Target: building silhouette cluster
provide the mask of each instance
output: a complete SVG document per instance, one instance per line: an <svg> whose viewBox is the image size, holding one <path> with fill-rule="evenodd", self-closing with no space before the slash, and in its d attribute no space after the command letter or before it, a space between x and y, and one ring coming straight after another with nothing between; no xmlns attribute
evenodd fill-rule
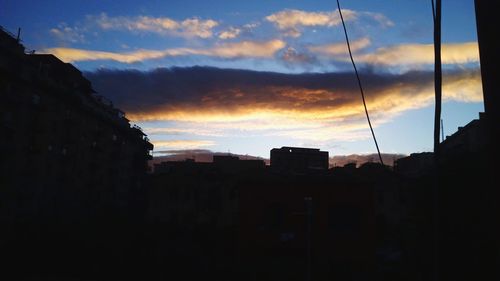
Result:
<svg viewBox="0 0 500 281"><path fill-rule="evenodd" d="M246 280L302 280L307 275L326 280L333 278L345 279L352 275L361 280L370 279L377 275L384 276L395 272L378 271L377 261L391 255L401 255L402 250L395 241L399 239L397 230L404 218L405 208L402 199L401 183L391 169L376 163L367 163L356 169L356 164L330 169L323 161L328 154L317 149L284 147L271 150L271 166L265 166L262 160L240 160L233 155L215 156L212 163L195 162L195 158L178 162L170 161L157 164L152 175L147 218L154 234L172 235L167 243L172 256L166 255L162 257L166 263L173 262L181 256L190 263L206 270L202 275L233 276ZM394 260L383 261L385 266L393 264ZM376 254L377 248L381 257L377 259Z"/></svg>

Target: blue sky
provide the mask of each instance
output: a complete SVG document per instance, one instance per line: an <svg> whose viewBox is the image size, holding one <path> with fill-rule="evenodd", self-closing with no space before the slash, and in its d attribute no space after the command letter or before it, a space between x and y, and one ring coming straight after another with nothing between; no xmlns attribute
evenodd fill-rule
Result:
<svg viewBox="0 0 500 281"><path fill-rule="evenodd" d="M157 152L188 149L205 149L268 157L270 148L284 146L311 146L330 151L331 155L376 152L363 115L361 100L356 85L344 81L353 68L347 59L345 43L335 1L87 1L0 1L0 25L14 32L21 26L23 45L40 53L53 53L64 61L73 63L88 76L99 93L109 98L149 134ZM432 15L430 1L382 1L357 0L341 2L356 60L366 82L365 91L382 152L407 154L432 149L433 115L432 78ZM483 111L473 0L461 1L443 1L442 32L443 36L444 90L443 118L446 136L478 116L478 112ZM213 78L210 82L195 75ZM144 89L135 89L134 85L143 85ZM231 82L223 77L235 77Z"/></svg>

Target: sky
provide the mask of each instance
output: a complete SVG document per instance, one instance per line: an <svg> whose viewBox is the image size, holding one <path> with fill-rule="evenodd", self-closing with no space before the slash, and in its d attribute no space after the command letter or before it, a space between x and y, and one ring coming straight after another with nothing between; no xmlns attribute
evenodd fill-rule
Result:
<svg viewBox="0 0 500 281"><path fill-rule="evenodd" d="M180 151L197 149L253 155L268 158L270 149L283 146L313 147L328 151L331 155L366 154L377 152L366 121L361 98L348 53L336 1L202 1L196 0L142 1L80 0L68 1L44 1L0 0L0 25L14 33L20 26L22 43L37 53L50 53L80 69L92 83L95 90L126 112L127 118L144 129L155 146L154 155L163 155ZM434 109L433 62L433 27L431 1L397 0L388 1L358 0L340 2L354 57L359 70L368 107L381 152L407 154L432 150ZM443 105L442 117L445 135L450 135L484 111L473 0L444 0L442 11Z"/></svg>

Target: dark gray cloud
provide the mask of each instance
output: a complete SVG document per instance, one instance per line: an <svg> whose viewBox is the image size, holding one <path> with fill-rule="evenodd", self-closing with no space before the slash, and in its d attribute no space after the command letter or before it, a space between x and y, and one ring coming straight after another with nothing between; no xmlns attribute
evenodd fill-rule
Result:
<svg viewBox="0 0 500 281"><path fill-rule="evenodd" d="M359 106L359 91L353 72L289 74L232 69L222 69L210 67L175 68L160 68L150 71L101 69L95 72L88 72L84 75L91 81L95 90L111 100L120 108L133 115L138 114L162 113L176 111L190 112L195 110L208 112L221 111L228 113L234 113L251 108L257 108L269 110L291 110L304 112L314 112L320 110L334 110L351 106ZM378 73L365 71L360 74L366 95L368 100L374 103L385 98L390 94L393 103L392 107L397 106L399 100L408 107L408 100L428 95L433 83L433 73L429 71L413 71L401 74ZM451 70L445 73L444 82L450 84L467 80L478 80L479 72L476 68L471 70Z"/></svg>

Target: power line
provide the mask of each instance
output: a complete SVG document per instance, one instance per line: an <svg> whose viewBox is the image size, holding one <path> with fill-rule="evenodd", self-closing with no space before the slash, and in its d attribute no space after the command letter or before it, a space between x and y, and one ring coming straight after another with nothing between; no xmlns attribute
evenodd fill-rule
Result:
<svg viewBox="0 0 500 281"><path fill-rule="evenodd" d="M337 3L338 9L342 23L346 40L349 54L356 76L361 94L362 99L365 112L366 116L371 132L377 151L379 158L381 164L384 165L379 148L373 128L370 119L365 100L364 93L360 78L353 58L350 46L348 35L343 17L340 5L339 0L337 0Z"/></svg>

